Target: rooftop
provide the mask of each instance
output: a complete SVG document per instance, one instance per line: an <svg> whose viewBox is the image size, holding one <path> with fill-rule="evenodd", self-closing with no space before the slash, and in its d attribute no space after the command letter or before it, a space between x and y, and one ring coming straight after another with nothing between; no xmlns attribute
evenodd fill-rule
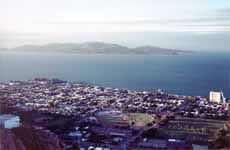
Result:
<svg viewBox="0 0 230 150"><path fill-rule="evenodd" d="M1 115L0 116L0 123L6 122L5 121L16 117L19 117L11 114L3 114Z"/></svg>

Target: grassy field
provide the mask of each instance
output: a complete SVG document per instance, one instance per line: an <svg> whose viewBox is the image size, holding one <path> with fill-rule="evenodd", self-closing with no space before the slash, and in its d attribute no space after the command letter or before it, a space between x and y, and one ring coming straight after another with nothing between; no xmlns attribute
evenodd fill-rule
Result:
<svg viewBox="0 0 230 150"><path fill-rule="evenodd" d="M127 125L129 124L128 117L126 115L122 114L120 115L113 115L115 116L111 115L106 115L98 117L97 116L98 121L105 125L114 126L112 125L121 124L127 124Z"/></svg>
<svg viewBox="0 0 230 150"><path fill-rule="evenodd" d="M146 125L148 123L152 122L154 119L151 115L143 113L126 113L128 114L114 115L115 116L111 115L106 115L97 117L98 121L105 125L109 125L110 126L118 124L126 124L126 123L130 125L131 125L133 121L134 125L134 127L142 127Z"/></svg>
<svg viewBox="0 0 230 150"><path fill-rule="evenodd" d="M148 114L142 113L128 113L127 115L129 119L131 125L132 122L134 122L134 126L139 127L141 127L147 124L148 123L152 122L154 120L152 116Z"/></svg>

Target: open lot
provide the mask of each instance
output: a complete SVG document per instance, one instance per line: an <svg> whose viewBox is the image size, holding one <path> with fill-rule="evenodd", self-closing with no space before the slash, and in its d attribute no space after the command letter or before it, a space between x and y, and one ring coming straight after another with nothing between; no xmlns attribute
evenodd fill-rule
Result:
<svg viewBox="0 0 230 150"><path fill-rule="evenodd" d="M127 115L129 119L130 123L134 122L134 126L138 127L142 127L148 123L152 122L154 119L151 115L143 113L128 113Z"/></svg>
<svg viewBox="0 0 230 150"><path fill-rule="evenodd" d="M127 119L129 119L126 115L122 114L118 114L120 115L103 115L97 116L98 121L102 124L106 126L113 126L124 127L129 125L129 120Z"/></svg>

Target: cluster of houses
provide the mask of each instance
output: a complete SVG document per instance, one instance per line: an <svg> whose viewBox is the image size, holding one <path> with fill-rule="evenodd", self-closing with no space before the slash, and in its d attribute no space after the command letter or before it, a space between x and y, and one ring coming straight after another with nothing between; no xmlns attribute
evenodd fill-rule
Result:
<svg viewBox="0 0 230 150"><path fill-rule="evenodd" d="M193 118L199 118L221 120L228 120L230 116L229 110L230 110L229 104L225 103L218 103L209 101L205 99L201 100L187 102L188 104L181 109L179 113L183 116Z"/></svg>
<svg viewBox="0 0 230 150"><path fill-rule="evenodd" d="M221 103L210 102L207 98L186 96L180 96L171 94L167 94L159 91L150 92L142 91L135 91L126 89L108 88L101 87L84 84L72 83L65 82L57 79L33 79L35 80L21 81L16 81L5 84L0 84L0 90L2 99L13 106L16 107L27 110L35 110L71 116L71 115L80 116L89 116L93 114L97 111L106 108L115 108L122 111L127 112L155 113L170 112L174 112L193 117L207 117L222 118L224 119L228 117L229 106Z"/></svg>

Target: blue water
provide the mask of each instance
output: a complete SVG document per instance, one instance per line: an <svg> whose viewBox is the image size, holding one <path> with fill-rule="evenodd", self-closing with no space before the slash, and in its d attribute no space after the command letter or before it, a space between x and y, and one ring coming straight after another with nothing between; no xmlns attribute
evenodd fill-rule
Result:
<svg viewBox="0 0 230 150"><path fill-rule="evenodd" d="M222 90L226 96L230 97L230 53L202 53L174 55L170 56L171 55L85 55L61 53L56 54L48 53L13 53L5 52L0 54L0 82L6 82L12 80L23 80L38 77L59 78L64 80L77 82L81 81L96 85L141 90L152 90L161 89L166 92L184 95L198 95L207 96L210 90Z"/></svg>

